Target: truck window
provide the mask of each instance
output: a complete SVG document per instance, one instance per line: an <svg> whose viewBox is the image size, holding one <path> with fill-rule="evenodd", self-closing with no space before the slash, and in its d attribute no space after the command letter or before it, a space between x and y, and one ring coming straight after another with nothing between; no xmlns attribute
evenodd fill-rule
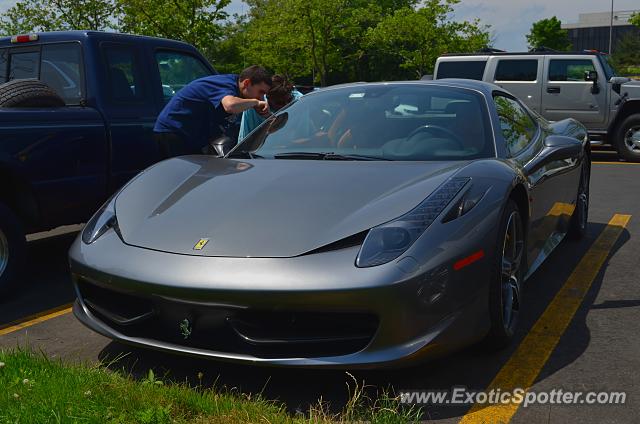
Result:
<svg viewBox="0 0 640 424"><path fill-rule="evenodd" d="M514 59L509 60L501 59L498 63L495 76L495 81L535 81L537 78L538 64L538 60L512 60Z"/></svg>
<svg viewBox="0 0 640 424"><path fill-rule="evenodd" d="M159 51L155 56L161 80L164 101L166 102L178 91L193 80L212 74L208 68L197 58L191 55L185 53L166 51Z"/></svg>
<svg viewBox="0 0 640 424"><path fill-rule="evenodd" d="M9 80L18 79L39 78L39 73L40 55L39 51L27 51L29 52L12 53L10 59Z"/></svg>
<svg viewBox="0 0 640 424"><path fill-rule="evenodd" d="M537 129L536 124L523 107L516 101L510 98L500 95L495 95L494 100L499 118L502 133L505 140L507 149L512 157L516 155L525 148L532 141Z"/></svg>
<svg viewBox="0 0 640 424"><path fill-rule="evenodd" d="M450 78L460 78L467 79L482 80L486 64L486 60L480 61L477 60L473 61L441 61L438 66L436 79Z"/></svg>
<svg viewBox="0 0 640 424"><path fill-rule="evenodd" d="M549 66L549 81L585 81L585 72L590 71L596 71L592 61L588 59L551 59Z"/></svg>
<svg viewBox="0 0 640 424"><path fill-rule="evenodd" d="M7 82L7 78L8 50L6 49L0 49L0 84Z"/></svg>
<svg viewBox="0 0 640 424"><path fill-rule="evenodd" d="M109 85L109 91L112 101L119 103L140 103L144 97L144 86L142 82L141 70L134 51L132 47L121 45L106 45L104 49L106 60Z"/></svg>
<svg viewBox="0 0 640 424"><path fill-rule="evenodd" d="M83 97L82 70L81 72L82 57L79 43L63 43L61 44L55 44L43 45L41 56L41 66L40 79L46 83L62 97L67 105L78 105Z"/></svg>

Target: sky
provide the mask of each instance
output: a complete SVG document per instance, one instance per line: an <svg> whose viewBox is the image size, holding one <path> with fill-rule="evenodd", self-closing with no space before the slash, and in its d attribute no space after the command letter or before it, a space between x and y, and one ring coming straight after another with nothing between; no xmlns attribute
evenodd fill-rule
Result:
<svg viewBox="0 0 640 424"><path fill-rule="evenodd" d="M600 12L609 11L612 3L608 0L463 0L455 7L454 20L471 20L478 17L485 24L491 25L492 36L495 41L495 47L510 51L521 51L527 48L525 36L534 21L556 15L564 23L578 22L578 13ZM614 0L614 10L627 10L640 9L640 0ZM241 0L233 0L226 10L231 14L243 12L247 8ZM0 0L0 13L15 4L16 0Z"/></svg>

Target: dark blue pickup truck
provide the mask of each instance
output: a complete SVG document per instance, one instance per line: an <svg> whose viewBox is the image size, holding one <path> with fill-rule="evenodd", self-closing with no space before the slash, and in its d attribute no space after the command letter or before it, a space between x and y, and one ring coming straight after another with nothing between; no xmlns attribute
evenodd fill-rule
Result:
<svg viewBox="0 0 640 424"><path fill-rule="evenodd" d="M194 79L215 73L214 69L193 46L172 40L112 33L84 31L66 31L0 38L0 164L0 292L6 291L16 276L25 257L25 234L51 229L63 225L84 222L112 193L140 171L159 160L159 150L152 136L152 129L157 115L175 92Z"/></svg>

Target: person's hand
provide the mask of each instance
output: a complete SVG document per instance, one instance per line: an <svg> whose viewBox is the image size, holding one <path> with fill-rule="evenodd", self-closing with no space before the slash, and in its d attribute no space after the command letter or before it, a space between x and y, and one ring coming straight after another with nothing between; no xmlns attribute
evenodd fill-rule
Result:
<svg viewBox="0 0 640 424"><path fill-rule="evenodd" d="M265 101L261 101L259 100L257 105L254 108L258 113L259 114L264 117L268 116L270 114L269 107L268 103Z"/></svg>

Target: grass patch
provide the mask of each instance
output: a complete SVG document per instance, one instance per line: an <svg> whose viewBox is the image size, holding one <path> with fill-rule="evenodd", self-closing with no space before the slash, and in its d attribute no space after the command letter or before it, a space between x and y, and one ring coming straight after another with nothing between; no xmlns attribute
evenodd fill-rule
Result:
<svg viewBox="0 0 640 424"><path fill-rule="evenodd" d="M264 399L213 388L191 387L184 383L174 383L161 380L150 371L146 378L140 381L122 373L112 371L103 366L72 365L23 349L0 351L0 423L134 423L149 424L180 423L311 423L345 422L400 423L419 421L420 411L414 408L402 408L395 399L384 394L373 402L364 395L364 388L356 384L349 401L340 414L330 415L327 406L320 401L305 414L290 415L282 404Z"/></svg>

